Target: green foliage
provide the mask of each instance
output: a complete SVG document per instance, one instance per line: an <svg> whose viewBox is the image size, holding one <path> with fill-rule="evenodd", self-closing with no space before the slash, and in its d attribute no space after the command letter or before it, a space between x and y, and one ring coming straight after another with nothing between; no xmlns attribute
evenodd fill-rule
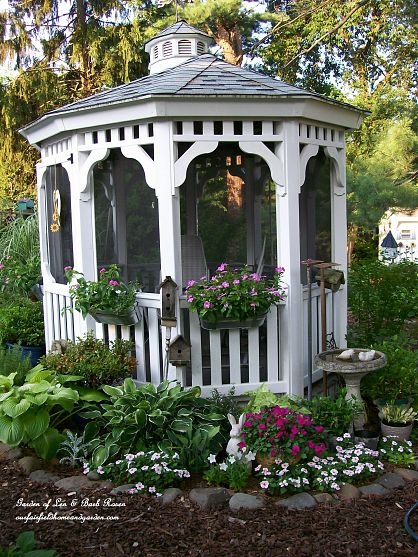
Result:
<svg viewBox="0 0 418 557"><path fill-rule="evenodd" d="M0 547L0 557L58 557L58 554L53 550L36 549L36 543L34 531L26 531L21 533L17 536L15 544L7 548Z"/></svg>
<svg viewBox="0 0 418 557"><path fill-rule="evenodd" d="M394 400L399 399L406 399L418 395L418 352L414 351L408 345L404 338L395 335L394 337L372 346L374 348L385 353L388 362L386 367L371 372L361 381L361 391L362 395L373 400L378 399Z"/></svg>
<svg viewBox="0 0 418 557"><path fill-rule="evenodd" d="M22 297L14 297L9 300L7 304L0 305L0 343L8 342L19 344L23 346L42 346L45 342L44 332L43 309L42 301L33 301L28 298Z"/></svg>
<svg viewBox="0 0 418 557"><path fill-rule="evenodd" d="M128 312L134 305L138 288L137 283L130 283L126 286L121 280L119 268L116 264L111 264L108 269L101 269L99 273L99 277L97 281L89 281L84 278L83 274L76 271L69 267L65 267L65 274L69 283L72 283L70 287L70 295L74 302L74 306L85 318L90 311L95 310L108 311L117 315L122 315Z"/></svg>
<svg viewBox="0 0 418 557"><path fill-rule="evenodd" d="M335 400L327 396L316 396L310 401L304 401L315 423L320 424L325 427L326 431L330 434L335 436L342 435L350 429L356 413L361 412L363 408L362 404L354 397L349 400L346 399L347 390L343 387L339 392Z"/></svg>
<svg viewBox="0 0 418 557"><path fill-rule="evenodd" d="M406 319L418 316L418 290L416 286L418 281L418 264L411 262L403 262L387 266L383 262L377 261L358 262L351 268L348 279L348 303L352 321L349 326L348 339L348 345L366 347L399 333Z"/></svg>
<svg viewBox="0 0 418 557"><path fill-rule="evenodd" d="M239 491L245 488L251 475L251 460L254 456L250 454L250 459L247 459L245 454L239 452L239 456L230 456L223 462L219 464L211 460L212 465L204 474L203 478L211 485L224 486L235 491Z"/></svg>
<svg viewBox="0 0 418 557"><path fill-rule="evenodd" d="M412 442L403 440L396 439L389 437L382 437L379 443L378 448L381 460L397 466L406 467L414 467L416 457L412 448Z"/></svg>
<svg viewBox="0 0 418 557"><path fill-rule="evenodd" d="M9 384L0 384L0 436L0 440L14 447L24 443L33 448L41 458L50 459L54 457L64 437L57 428L59 424L73 409L75 404L79 399L79 393L74 389L63 386L66 382L77 380L73 377L54 376L51 371L43 370L41 366L37 366L27 375L25 383L21 386L14 385L14 374L9 375Z"/></svg>
<svg viewBox="0 0 418 557"><path fill-rule="evenodd" d="M304 406L302 400L286 395L276 395L268 388L267 384L263 383L256 389L248 393L249 401L245 407L245 411L255 413L259 412L263 409L278 406L285 407L305 413L310 413L306 406Z"/></svg>
<svg viewBox="0 0 418 557"><path fill-rule="evenodd" d="M57 456L60 457L60 463L73 467L79 466L83 464L87 457L88 453L87 449L88 445L84 441L83 436L79 436L69 430L65 431L66 438L61 443L57 452Z"/></svg>
<svg viewBox="0 0 418 557"><path fill-rule="evenodd" d="M12 373L15 372L14 385L22 385L24 382L27 374L32 367L29 356L25 357L23 356L20 348L17 344L10 348L11 349L0 348L0 375L7 376Z"/></svg>
<svg viewBox="0 0 418 557"><path fill-rule="evenodd" d="M235 394L235 388L234 386L230 388L227 394L223 395L216 388L211 391L211 398L207 399L213 404L214 411L225 416L231 414L237 418L242 412L236 397ZM226 424L228 423L225 419Z"/></svg>
<svg viewBox="0 0 418 557"><path fill-rule="evenodd" d="M78 338L76 343L68 342L64 353L60 354L49 353L41 359L41 363L47 368L64 375L74 375L81 376L84 384L89 387L96 388L103 384L121 383L124 378L132 376L136 366L136 359L129 355L133 344L128 341L117 339L108 345L102 339L95 339L92 333L88 333L85 338Z"/></svg>
<svg viewBox="0 0 418 557"><path fill-rule="evenodd" d="M382 421L387 424L396 426L401 425L408 425L414 422L414 421L418 415L418 412L416 412L411 408L407 408L394 404L387 404L381 408L380 412Z"/></svg>
<svg viewBox="0 0 418 557"><path fill-rule="evenodd" d="M132 453L158 446L160 450L179 452L181 464L194 471L204 465L209 452L217 452L226 440L219 434L220 428L219 423L226 417L212 412L212 403L200 397L200 387L185 389L166 381L156 387L150 384L143 385L137 388L133 380L128 378L121 387L104 386L103 389L110 398L109 404L102 404L102 409L81 414L95 422L91 427L91 445L93 465L97 467L107 461L113 456L127 452ZM98 437L99 431L103 431L102 439Z"/></svg>

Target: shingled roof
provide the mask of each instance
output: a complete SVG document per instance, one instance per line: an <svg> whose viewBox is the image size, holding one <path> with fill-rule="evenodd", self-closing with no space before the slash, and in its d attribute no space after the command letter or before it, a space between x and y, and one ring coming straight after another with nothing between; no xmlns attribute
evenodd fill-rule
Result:
<svg viewBox="0 0 418 557"><path fill-rule="evenodd" d="M126 84L113 88L64 106L48 113L46 116L54 115L115 105L157 96L190 97L241 97L252 98L309 97L363 112L362 110L347 104L336 101L319 94L283 82L255 71L232 65L210 54L205 54L190 59L182 64L159 73L146 76Z"/></svg>
<svg viewBox="0 0 418 557"><path fill-rule="evenodd" d="M175 34L184 35L200 35L211 38L210 36L197 28L190 25L182 20L177 22L166 28L157 35L148 40L145 44L151 41L154 41L158 39L166 36Z"/></svg>

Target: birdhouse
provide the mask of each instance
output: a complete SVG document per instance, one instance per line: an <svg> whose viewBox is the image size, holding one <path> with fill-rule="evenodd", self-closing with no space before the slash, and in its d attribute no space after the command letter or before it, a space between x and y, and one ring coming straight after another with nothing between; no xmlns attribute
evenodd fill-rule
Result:
<svg viewBox="0 0 418 557"><path fill-rule="evenodd" d="M176 323L176 294L177 284L172 280L171 276L167 276L160 286L162 304L161 309L161 325L168 327L174 327Z"/></svg>
<svg viewBox="0 0 418 557"><path fill-rule="evenodd" d="M177 366L184 366L190 363L191 359L191 345L182 335L178 335L171 343L169 349L169 360L172 365Z"/></svg>

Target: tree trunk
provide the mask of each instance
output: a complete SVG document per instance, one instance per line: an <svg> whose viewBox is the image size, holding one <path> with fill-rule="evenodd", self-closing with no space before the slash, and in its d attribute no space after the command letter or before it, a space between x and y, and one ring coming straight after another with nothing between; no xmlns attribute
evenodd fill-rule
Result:
<svg viewBox="0 0 418 557"><path fill-rule="evenodd" d="M241 66L243 58L242 39L238 28L236 25L231 29L224 27L221 22L218 22L217 33L213 36L216 42L223 50L225 61L234 65Z"/></svg>

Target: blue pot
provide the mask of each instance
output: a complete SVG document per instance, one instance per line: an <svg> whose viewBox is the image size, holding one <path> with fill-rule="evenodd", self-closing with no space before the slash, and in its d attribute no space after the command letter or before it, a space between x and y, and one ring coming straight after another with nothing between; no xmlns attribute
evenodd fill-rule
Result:
<svg viewBox="0 0 418 557"><path fill-rule="evenodd" d="M46 353L45 345L39 346L24 346L18 345L23 358L29 357L30 362L32 367L35 367L38 363L39 359ZM6 342L6 345L9 350L13 348L17 344Z"/></svg>

